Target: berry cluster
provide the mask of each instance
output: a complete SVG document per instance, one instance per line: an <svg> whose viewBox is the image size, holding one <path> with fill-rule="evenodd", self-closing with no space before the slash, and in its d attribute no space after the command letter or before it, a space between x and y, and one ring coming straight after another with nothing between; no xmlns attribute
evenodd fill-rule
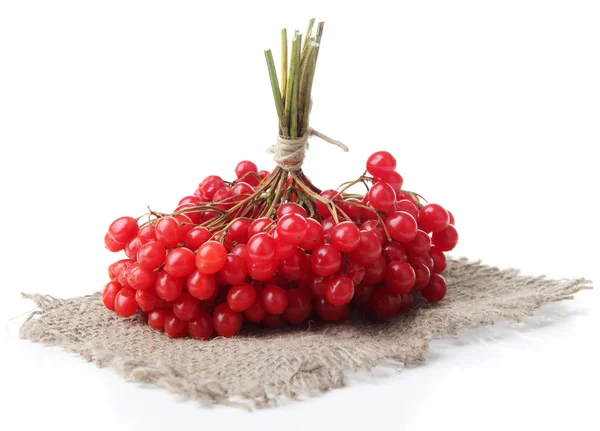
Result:
<svg viewBox="0 0 600 431"><path fill-rule="evenodd" d="M396 161L390 153L381 150L368 157L365 173L359 179L344 184L337 190L319 190L300 172L288 172L278 167L273 172L261 171L250 161L240 162L235 169L237 180L228 183L218 176L207 176L192 196L183 197L174 213L168 214L151 211L140 218L120 217L111 224L105 237L105 247L112 252L124 251L127 257L110 265L108 271L110 280L103 293L104 306L126 318L141 310L149 325L173 338L188 336L206 340L215 334L226 337L234 336L245 322L276 328L318 317L325 321L338 322L346 320L353 309L370 319L387 318L410 311L416 292L430 302L439 302L446 294L446 283L441 274L446 267L445 252L453 249L459 241L452 214L437 204L422 204L418 194L402 190L403 178L396 170ZM363 195L349 193L349 188L363 183L368 191Z"/></svg>

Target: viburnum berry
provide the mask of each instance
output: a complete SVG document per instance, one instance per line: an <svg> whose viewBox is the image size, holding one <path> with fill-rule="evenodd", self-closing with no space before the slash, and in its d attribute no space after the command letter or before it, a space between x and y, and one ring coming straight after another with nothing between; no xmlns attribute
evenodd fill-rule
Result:
<svg viewBox="0 0 600 431"><path fill-rule="evenodd" d="M305 218L307 218L308 214L305 208L298 204L293 202L287 202L280 205L277 210L277 217L280 218L287 214L292 213L300 215Z"/></svg>
<svg viewBox="0 0 600 431"><path fill-rule="evenodd" d="M108 233L106 233L104 238L104 242L105 246L109 251L114 252L118 252L124 250L126 244L116 242L116 241L112 239Z"/></svg>
<svg viewBox="0 0 600 431"><path fill-rule="evenodd" d="M158 297L167 301L172 301L178 298L181 294L183 290L183 279L173 277L163 270L157 274L156 280L154 284L154 288L156 293Z"/></svg>
<svg viewBox="0 0 600 431"><path fill-rule="evenodd" d="M225 184L220 176L211 175L205 178L200 184L198 190L201 192L205 199L211 200L214 194L218 189L222 188Z"/></svg>
<svg viewBox="0 0 600 431"><path fill-rule="evenodd" d="M232 337L241 329L243 321L242 315L238 312L232 311L227 303L222 303L216 307L213 313L213 326L218 335L228 338Z"/></svg>
<svg viewBox="0 0 600 431"><path fill-rule="evenodd" d="M152 289L156 279L156 275L153 270L147 268L138 263L133 263L127 270L127 281L129 286L137 290L141 290L143 291Z"/></svg>
<svg viewBox="0 0 600 431"><path fill-rule="evenodd" d="M110 281L105 287L103 294L103 305L110 310L115 311L115 298L118 292L122 289L122 285L115 281Z"/></svg>
<svg viewBox="0 0 600 431"><path fill-rule="evenodd" d="M406 313L412 309L414 302L414 298L413 293L409 292L401 295L401 300L400 313Z"/></svg>
<svg viewBox="0 0 600 431"><path fill-rule="evenodd" d="M279 314L283 313L288 306L288 301L289 303L287 292L282 288L276 285L269 285L264 288L261 296L261 300L263 307L268 313L273 314Z"/></svg>
<svg viewBox="0 0 600 431"><path fill-rule="evenodd" d="M350 312L350 304L342 305L335 305L330 303L323 297L315 299L315 309L320 317L325 321L338 322L344 321L348 316Z"/></svg>
<svg viewBox="0 0 600 431"><path fill-rule="evenodd" d="M185 337L188 333L187 328L188 327L187 323L176 317L176 316L172 311L165 316L164 323L164 330L167 335L171 338L181 338Z"/></svg>
<svg viewBox="0 0 600 431"><path fill-rule="evenodd" d="M434 267L434 262L432 258L429 253L416 254L412 253L411 253L408 258L408 262L412 265L419 263L421 263L425 265L430 271L430 272L433 271Z"/></svg>
<svg viewBox="0 0 600 431"><path fill-rule="evenodd" d="M431 203L424 206L420 209L418 219L421 229L427 232L439 232L445 229L449 223L449 214L442 206L434 203Z"/></svg>
<svg viewBox="0 0 600 431"><path fill-rule="evenodd" d="M122 259L108 266L108 273L110 280L114 280L119 278L118 277L120 276L124 269L128 268L133 262L129 259Z"/></svg>
<svg viewBox="0 0 600 431"><path fill-rule="evenodd" d="M324 233L323 226L316 220L312 218L306 218L307 226L307 230L304 239L300 245L301 248L307 251L311 251L317 248L324 243Z"/></svg>
<svg viewBox="0 0 600 431"><path fill-rule="evenodd" d="M259 264L251 262L250 259L246 259L246 268L249 276L253 279L259 281L265 281L269 279L274 276L279 266L279 261L274 258L266 263L261 263Z"/></svg>
<svg viewBox="0 0 600 431"><path fill-rule="evenodd" d="M384 318L390 318L395 316L401 311L401 295L384 287L375 290L372 300L373 309L378 316Z"/></svg>
<svg viewBox="0 0 600 431"><path fill-rule="evenodd" d="M364 230L371 231L376 234L382 246L386 244L387 240L384 232L382 228L381 229L382 223L378 220L369 220L360 225L360 230Z"/></svg>
<svg viewBox="0 0 600 431"><path fill-rule="evenodd" d="M341 306L347 304L351 301L354 294L354 283L350 277L344 276L336 276L330 280L325 290L325 299L331 304Z"/></svg>
<svg viewBox="0 0 600 431"><path fill-rule="evenodd" d="M404 182L403 177L399 173L395 171L390 171L378 179L384 181L390 185L396 193L396 194L400 193Z"/></svg>
<svg viewBox="0 0 600 431"><path fill-rule="evenodd" d="M285 325L286 321L284 315L282 314L275 315L269 314L262 322L262 324L272 329L277 329L281 328Z"/></svg>
<svg viewBox="0 0 600 431"><path fill-rule="evenodd" d="M187 232L185 239L185 246L191 250L196 251L199 247L210 239L212 235L210 231L206 227L202 226L194 226L191 230Z"/></svg>
<svg viewBox="0 0 600 431"><path fill-rule="evenodd" d="M207 241L198 248L195 263L196 267L201 273L208 274L213 274L222 269L226 261L227 255L227 251L223 245L215 241Z"/></svg>
<svg viewBox="0 0 600 431"><path fill-rule="evenodd" d="M196 257L190 249L183 247L180 247L173 249L167 254L165 262L165 271L172 276L178 278L185 277L190 274L195 270L195 265Z"/></svg>
<svg viewBox="0 0 600 431"><path fill-rule="evenodd" d="M322 276L325 276L335 274L339 269L341 265L342 259L340 252L332 245L325 244L313 251L311 259L312 268L315 274Z"/></svg>
<svg viewBox="0 0 600 431"><path fill-rule="evenodd" d="M366 166L369 173L375 177L383 177L392 172L396 170L396 161L394 157L389 152L385 151L379 151L374 153L368 158Z"/></svg>
<svg viewBox="0 0 600 431"><path fill-rule="evenodd" d="M360 233L360 242L358 247L350 253L350 257L360 263L368 265L376 261L380 256L382 251L379 239L375 233L371 231L361 230Z"/></svg>
<svg viewBox="0 0 600 431"><path fill-rule="evenodd" d="M192 320L198 317L201 310L200 305L200 301L194 297L189 293L184 291L178 298L174 300L172 306L173 312L177 318L185 322Z"/></svg>
<svg viewBox="0 0 600 431"><path fill-rule="evenodd" d="M420 290L428 284L430 280L431 273L428 267L421 263L415 263L411 265L415 273L415 283L413 287L414 290Z"/></svg>
<svg viewBox="0 0 600 431"><path fill-rule="evenodd" d="M252 172L257 173L258 171L257 165L253 162L246 160L245 160L238 163L235 169L235 173L238 179L243 177L249 173Z"/></svg>
<svg viewBox="0 0 600 431"><path fill-rule="evenodd" d="M192 320L188 321L187 331L191 337L196 339L203 340L208 340L212 335L214 331L213 323L213 319L211 315L207 312L201 310L196 318Z"/></svg>
<svg viewBox="0 0 600 431"><path fill-rule="evenodd" d="M246 252L248 258L252 263L261 264L265 264L274 259L276 247L275 240L266 233L260 232L251 237L247 244Z"/></svg>
<svg viewBox="0 0 600 431"><path fill-rule="evenodd" d="M283 315L286 321L292 324L299 324L306 320L310 316L312 309L311 297L309 291L305 288L296 288L298 289L293 289L288 292L288 305Z"/></svg>
<svg viewBox="0 0 600 431"><path fill-rule="evenodd" d="M229 232L231 241L240 244L245 244L249 241L248 233L248 229L251 223L249 219L240 218L233 221L229 228Z"/></svg>
<svg viewBox="0 0 600 431"><path fill-rule="evenodd" d="M267 217L261 217L251 222L248 228L248 238L252 238L255 235L262 232L266 232L270 226L274 224L273 220Z"/></svg>
<svg viewBox="0 0 600 431"><path fill-rule="evenodd" d="M387 286L392 292L402 294L410 291L415 286L416 276L414 269L407 262L401 261L395 261L388 264L385 280Z"/></svg>
<svg viewBox="0 0 600 431"><path fill-rule="evenodd" d="M393 239L399 242L410 242L416 237L418 228L416 220L409 214L402 211L396 211L389 215L385 221L385 224L388 232Z"/></svg>
<svg viewBox="0 0 600 431"><path fill-rule="evenodd" d="M156 241L151 241L142 245L137 253L137 262L142 266L153 270L157 268L165 262L166 254L166 249L163 243Z"/></svg>
<svg viewBox="0 0 600 431"><path fill-rule="evenodd" d="M369 191L368 195L369 201L372 207L378 210L386 212L391 212L395 210L396 194L392 187L388 184L382 181L381 181L374 184Z"/></svg>
<svg viewBox="0 0 600 431"><path fill-rule="evenodd" d="M241 284L245 279L247 274L246 265L243 258L233 253L229 253L226 258L226 261L223 267L216 275L220 284L231 285Z"/></svg>
<svg viewBox="0 0 600 431"><path fill-rule="evenodd" d="M389 263L393 261L408 261L408 253L405 246L403 244L395 243L390 243L383 246L382 254L386 262Z"/></svg>
<svg viewBox="0 0 600 431"><path fill-rule="evenodd" d="M387 270L387 264L385 258L381 256L371 264L365 266L365 271L364 275L362 279L362 283L374 285L378 284L384 280Z"/></svg>
<svg viewBox="0 0 600 431"><path fill-rule="evenodd" d="M124 287L118 291L115 297L114 306L114 310L120 315L124 317L129 317L135 314L138 308L138 305L135 298L136 291L132 288L127 286L128 287Z"/></svg>
<svg viewBox="0 0 600 431"><path fill-rule="evenodd" d="M144 311L150 311L157 307L159 299L153 290L149 290L145 291L141 290L137 290L135 297L136 301L140 309Z"/></svg>
<svg viewBox="0 0 600 431"><path fill-rule="evenodd" d="M372 298L375 291L375 286L372 284L367 284L363 283L356 286L354 290L354 294L352 300L356 304L365 304L371 301Z"/></svg>
<svg viewBox="0 0 600 431"><path fill-rule="evenodd" d="M456 246L458 242L458 233L456 229L453 225L448 225L444 230L437 232L433 233L432 238L432 243L438 248L442 251L449 251L453 250Z"/></svg>
<svg viewBox="0 0 600 431"><path fill-rule="evenodd" d="M447 285L445 279L441 275L433 273L429 282L421 291L422 296L429 302L436 303L440 301L445 297L447 290Z"/></svg>
<svg viewBox="0 0 600 431"><path fill-rule="evenodd" d="M410 241L405 244L407 249L413 253L420 254L428 252L431 247L431 239L428 234L421 230L417 230L417 233L414 239Z"/></svg>
<svg viewBox="0 0 600 431"><path fill-rule="evenodd" d="M183 234L180 221L174 217L163 217L157 222L156 227L156 234L157 240L163 244L167 248L171 248L176 247L179 243L183 241Z"/></svg>
<svg viewBox="0 0 600 431"><path fill-rule="evenodd" d="M137 251L139 250L142 244L138 237L137 236L132 240L126 244L124 251L127 256L128 257L133 260L136 260Z"/></svg>
<svg viewBox="0 0 600 431"><path fill-rule="evenodd" d="M408 213L413 216L416 220L418 219L419 211L413 200L411 200L404 199L396 202L396 211L402 211Z"/></svg>
<svg viewBox="0 0 600 431"><path fill-rule="evenodd" d="M217 284L214 275L201 273L200 271L196 270L191 273L186 279L186 285L189 293L196 298L204 301L208 300L214 296L217 290Z"/></svg>
<svg viewBox="0 0 600 431"><path fill-rule="evenodd" d="M331 216L331 210L327 204L319 200L317 200L316 204L318 213L324 218ZM329 200L338 199L340 193L335 190L326 190L320 193L321 197Z"/></svg>
<svg viewBox="0 0 600 431"><path fill-rule="evenodd" d="M270 314L263 308L262 302L257 300L251 307L244 311L244 315L247 320L254 323L259 323L263 321Z"/></svg>
<svg viewBox="0 0 600 431"><path fill-rule="evenodd" d="M142 245L147 243L151 241L156 241L156 236L155 229L156 231L156 226L151 224L152 225L147 225L140 228L137 236L139 239Z"/></svg>
<svg viewBox="0 0 600 431"><path fill-rule="evenodd" d="M336 224L331 230L331 243L339 252L350 252L356 249L360 242L360 229L352 222L346 221Z"/></svg>
<svg viewBox="0 0 600 431"><path fill-rule="evenodd" d="M232 286L229 290L227 297L227 302L231 310L239 312L245 311L251 307L255 303L257 299L257 293L255 289L251 284L247 283L243 283Z"/></svg>
<svg viewBox="0 0 600 431"><path fill-rule="evenodd" d="M444 252L435 246L432 246L429 251L429 256L433 259L434 264L432 272L437 273L442 273L446 269L447 265L447 260Z"/></svg>
<svg viewBox="0 0 600 431"><path fill-rule="evenodd" d="M149 312L148 317L148 324L155 329L160 331L164 331L164 325L166 317L172 312L167 308L155 308Z"/></svg>
<svg viewBox="0 0 600 431"><path fill-rule="evenodd" d="M139 228L138 225L137 220L131 217L120 217L111 223L108 230L108 234L113 241L121 244L125 244L132 240L137 236Z"/></svg>
<svg viewBox="0 0 600 431"><path fill-rule="evenodd" d="M293 245L300 245L303 241L308 229L308 225L305 217L297 213L286 213L278 221L276 227L279 237L283 241Z"/></svg>

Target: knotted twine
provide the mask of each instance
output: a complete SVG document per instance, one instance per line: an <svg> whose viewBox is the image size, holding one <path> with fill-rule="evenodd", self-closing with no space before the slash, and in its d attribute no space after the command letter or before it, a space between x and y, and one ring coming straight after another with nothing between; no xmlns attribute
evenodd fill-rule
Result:
<svg viewBox="0 0 600 431"><path fill-rule="evenodd" d="M501 270L462 259L449 261L445 275L448 285L447 297L437 305L431 305L416 297L415 309L381 324L354 319L342 324L326 324L311 320L305 326L284 328L279 330L246 328L232 339L218 337L208 341L189 339L171 340L163 333L153 330L140 314L126 320L103 306L101 293L68 299L58 299L45 295L23 295L35 301L39 310L33 312L22 326L20 332L21 338L55 344L100 366L113 368L130 381L152 384L189 399L204 403L263 407L276 404L283 399L315 394L344 386L348 372L363 368L369 369L392 360L408 364L424 361L433 334L456 334L458 330L476 325L489 325L501 318L517 321L532 314L544 304L573 298L574 294L583 289L591 289L591 282L583 279L561 280L521 276L517 270Z"/></svg>
<svg viewBox="0 0 600 431"><path fill-rule="evenodd" d="M297 139L287 139L278 135L276 143L269 147L267 151L274 154L273 158L278 166L287 171L298 171L304 162L306 150L308 149L308 141L310 137L315 136L333 145L337 146L344 151L348 152L348 147L341 142L333 139L309 126L304 135Z"/></svg>

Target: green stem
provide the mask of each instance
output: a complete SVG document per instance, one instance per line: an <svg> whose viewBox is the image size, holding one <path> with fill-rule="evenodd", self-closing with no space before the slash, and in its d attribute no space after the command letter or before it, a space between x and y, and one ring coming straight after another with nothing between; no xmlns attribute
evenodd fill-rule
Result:
<svg viewBox="0 0 600 431"><path fill-rule="evenodd" d="M291 116L290 135L291 139L298 139L298 101L300 78L300 48L302 44L302 35L298 34L296 38L295 54L295 58L293 60L295 64L295 68L293 78L293 83L291 107Z"/></svg>
<svg viewBox="0 0 600 431"><path fill-rule="evenodd" d="M283 136L287 136L288 132L287 124L285 120L283 107L282 104L281 94L277 78L277 75L273 58L271 50L267 49L265 52L265 56L269 73L272 90L277 112L279 118L280 130L280 134Z"/></svg>
<svg viewBox="0 0 600 431"><path fill-rule="evenodd" d="M281 89L282 97L285 97L286 93L287 85L288 59L288 51L287 28L283 28L281 33L282 39L282 45L281 68Z"/></svg>

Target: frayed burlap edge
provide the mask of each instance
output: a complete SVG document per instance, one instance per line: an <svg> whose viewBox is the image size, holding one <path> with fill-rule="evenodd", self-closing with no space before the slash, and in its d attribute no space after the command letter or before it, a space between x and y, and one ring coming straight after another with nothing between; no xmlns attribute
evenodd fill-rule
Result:
<svg viewBox="0 0 600 431"><path fill-rule="evenodd" d="M274 404L283 398L296 398L345 386L347 373L360 369L369 369L391 360L409 364L424 361L433 334L456 334L461 329L477 325L490 325L500 318L516 321L531 315L544 304L569 299L578 291L592 288L591 282L584 279L558 280L521 276L517 270L502 270L462 259L450 261L445 275L449 288L447 296L443 302L434 306L418 300L413 311L384 323L354 321L338 325L309 322L306 327L277 330L247 330L232 339L218 338L205 342L190 339L172 340L150 328L139 315L126 320L103 308L100 293L68 299L57 299L48 295L30 294L23 296L36 302L38 309L29 316L20 329L21 338L55 344L101 366L114 368L128 380L153 384L202 403L236 405L259 408Z"/></svg>

